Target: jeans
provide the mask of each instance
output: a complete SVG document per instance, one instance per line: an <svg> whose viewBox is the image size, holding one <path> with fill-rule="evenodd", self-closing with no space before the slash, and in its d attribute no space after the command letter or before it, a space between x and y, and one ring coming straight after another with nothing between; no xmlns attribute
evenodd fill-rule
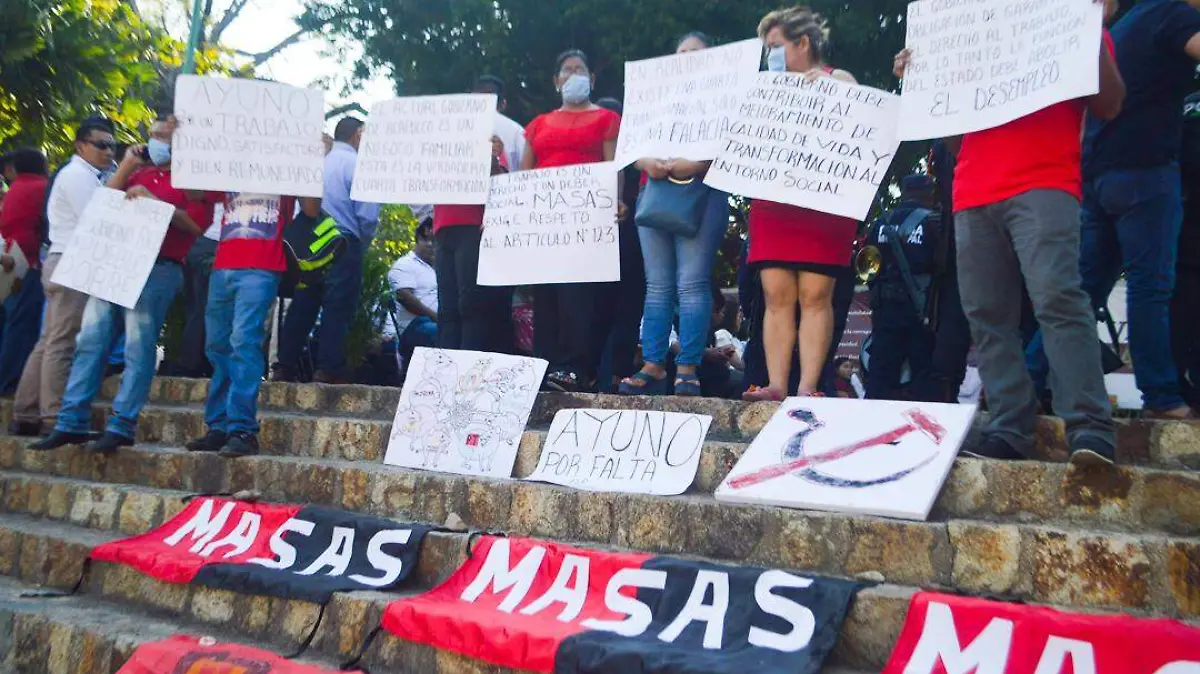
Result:
<svg viewBox="0 0 1200 674"><path fill-rule="evenodd" d="M45 299L42 283L42 270L30 269L23 280L20 291L11 295L4 302L4 317L3 342L0 348L0 394L9 395L15 391L26 362L38 340L41 329L43 308Z"/></svg>
<svg viewBox="0 0 1200 674"><path fill-rule="evenodd" d="M438 329L438 324L427 316L420 316L413 319L411 323L405 328L399 338L399 351L405 358L406 362L410 359L414 350L419 347L433 347L437 345Z"/></svg>
<svg viewBox="0 0 1200 674"><path fill-rule="evenodd" d="M353 235L343 232L347 245L332 263L323 283L296 291L287 313L280 337L278 358L282 365L294 369L298 367L301 354L320 314L321 322L318 337L317 371L336 372L345 366L345 353L344 344L359 301L363 277L364 245Z"/></svg>
<svg viewBox="0 0 1200 674"><path fill-rule="evenodd" d="M679 334L681 349L677 359L679 365L699 365L710 329L712 304L711 281L716 253L728 230L729 214L728 194L717 190L711 190L702 223L696 237L688 238L648 228L638 229L645 264L646 280L646 295L642 333L643 356L647 362L664 365L669 347L669 338L677 307L679 314Z"/></svg>
<svg viewBox="0 0 1200 674"><path fill-rule="evenodd" d="M1106 306L1109 295L1123 269L1127 280L1129 341L1137 384L1142 393L1145 407L1150 410L1167 411L1184 405L1172 352L1170 322L1170 303L1175 280L1178 245L1183 215L1179 165L1172 164L1151 169L1109 172L1087 182L1085 186L1080 264L1083 286L1095 307Z"/></svg>
<svg viewBox="0 0 1200 674"><path fill-rule="evenodd" d="M1087 294L1082 289L1079 271L1079 206L1073 195L1057 190L1034 190L997 203L960 212L956 218L958 276L963 305L979 355L979 365L992 417L985 434L998 437L1020 452L1028 453L1034 445L1036 400L1030 375L1023 365L1023 347L1020 334L1022 279L1027 287L1052 366L1050 383L1059 416L1065 420L1069 441L1086 435L1115 445L1115 429L1104 383L1094 317Z"/></svg>
<svg viewBox="0 0 1200 674"><path fill-rule="evenodd" d="M13 410L14 420L27 423L54 423L61 408L62 398L72 365L72 360L83 315L89 297L85 294L58 284L52 280L62 255L54 254L48 256L43 266L45 309L43 316L43 331L25 364L14 399ZM110 343L104 345L106 358Z"/></svg>
<svg viewBox="0 0 1200 674"><path fill-rule="evenodd" d="M180 352L176 360L185 376L198 377L208 376L211 369L205 357L205 318L210 280L217 242L201 236L188 253L184 269L184 281L185 321L184 330L180 342Z"/></svg>
<svg viewBox="0 0 1200 674"><path fill-rule="evenodd" d="M67 433L86 433L90 427L91 404L102 383L118 324L124 326L125 344L124 355L125 367L113 405L113 411L106 428L109 433L130 439L135 439L138 415L147 402L156 367L158 338L168 311L182 283L182 267L176 264L159 262L155 264L133 310L93 297L88 300L77 340L73 364L55 429Z"/></svg>
<svg viewBox="0 0 1200 674"><path fill-rule="evenodd" d="M437 232L435 266L438 285L438 346L445 349L505 353L511 352L513 348L511 313L512 307L512 288L480 286L476 283L481 232L479 226L446 226Z"/></svg>
<svg viewBox="0 0 1200 674"><path fill-rule="evenodd" d="M215 270L211 277L206 319L207 341L207 356L214 369L205 408L205 419L210 431L257 433L257 397L264 373L265 361L263 346L266 334L266 322L271 305L278 292L281 274L262 270L240 269L236 270Z"/></svg>

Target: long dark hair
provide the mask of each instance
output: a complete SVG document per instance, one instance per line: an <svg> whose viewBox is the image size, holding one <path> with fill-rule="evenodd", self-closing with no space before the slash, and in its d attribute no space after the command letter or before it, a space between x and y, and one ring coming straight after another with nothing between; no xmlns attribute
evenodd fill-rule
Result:
<svg viewBox="0 0 1200 674"><path fill-rule="evenodd" d="M556 60L555 72L556 76L561 70L565 62L572 58L579 58L590 71L590 65L586 53L579 49L569 49L559 54Z"/></svg>

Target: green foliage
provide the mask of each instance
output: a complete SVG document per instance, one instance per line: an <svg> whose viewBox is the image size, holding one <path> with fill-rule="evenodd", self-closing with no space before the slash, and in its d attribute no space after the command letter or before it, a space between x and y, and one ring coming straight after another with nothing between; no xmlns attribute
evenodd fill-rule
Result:
<svg viewBox="0 0 1200 674"><path fill-rule="evenodd" d="M364 270L363 285L358 308L353 319L346 344L348 364L353 368L360 366L371 348L378 345L380 333L388 319L388 308L391 304L391 294L387 279L388 271L394 262L413 248L417 222L408 206L384 206L375 240L364 256Z"/></svg>

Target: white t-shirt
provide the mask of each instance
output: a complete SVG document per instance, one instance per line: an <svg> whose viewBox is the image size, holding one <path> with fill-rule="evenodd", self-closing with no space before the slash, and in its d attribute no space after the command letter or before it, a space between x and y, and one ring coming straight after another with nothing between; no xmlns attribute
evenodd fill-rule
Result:
<svg viewBox="0 0 1200 674"><path fill-rule="evenodd" d="M64 254L85 209L97 189L101 186L100 171L76 154L59 172L55 179L48 201L47 213L49 222L50 254Z"/></svg>
<svg viewBox="0 0 1200 674"><path fill-rule="evenodd" d="M494 134L499 137L503 144L509 170L514 172L519 170L521 161L524 153L526 141L524 128L518 123L497 111L495 121Z"/></svg>
<svg viewBox="0 0 1200 674"><path fill-rule="evenodd" d="M439 308L436 273L433 267L417 256L413 251L394 262L388 274L388 282L393 293L406 289L412 290L414 296L426 306L436 312ZM403 332L416 317L397 302L396 307L397 330Z"/></svg>

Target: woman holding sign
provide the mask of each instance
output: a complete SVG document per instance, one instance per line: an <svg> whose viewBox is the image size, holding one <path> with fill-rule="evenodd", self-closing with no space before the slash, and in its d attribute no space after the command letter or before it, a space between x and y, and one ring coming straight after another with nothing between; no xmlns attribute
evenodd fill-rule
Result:
<svg viewBox="0 0 1200 674"><path fill-rule="evenodd" d="M586 55L580 50L568 50L557 58L554 82L563 99L561 108L535 118L526 128L527 143L521 166L524 170L606 162L614 160L621 118L618 114L591 103L591 94L594 77L590 72ZM595 314L595 288L589 284L570 283L534 286L534 355L549 361L547 384L551 389L574 392L590 388L595 375L595 355L599 350L594 343L597 334L607 334L608 330L596 330L592 320Z"/></svg>
<svg viewBox="0 0 1200 674"><path fill-rule="evenodd" d="M838 271L850 264L858 223L851 219L766 200L753 200L749 214L749 263L759 272L765 296L764 342L769 380L767 388L753 387L742 396L748 401L779 401L787 397L793 349L797 341L796 310L800 306L799 343L801 375L797 395L808 396L816 393L832 339L834 320L832 297ZM809 78L829 77L853 83L857 80L849 73L824 64L827 34L823 17L804 6L770 12L761 21L757 32L768 50L767 61L769 71L806 73Z"/></svg>

